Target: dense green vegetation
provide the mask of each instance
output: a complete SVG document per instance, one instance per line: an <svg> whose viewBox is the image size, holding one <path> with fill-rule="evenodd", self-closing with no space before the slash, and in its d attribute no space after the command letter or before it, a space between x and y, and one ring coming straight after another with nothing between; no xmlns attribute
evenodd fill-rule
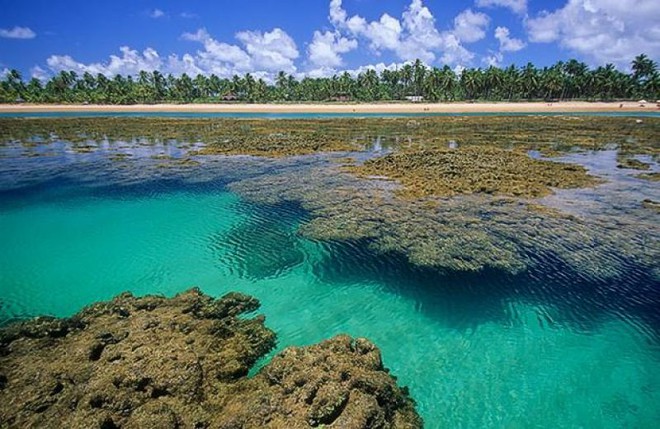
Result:
<svg viewBox="0 0 660 429"><path fill-rule="evenodd" d="M656 62L642 54L631 63L632 73L627 74L618 70L611 64L591 69L584 63L572 60L540 69L530 63L520 68L513 65L503 69L495 67L466 69L458 75L450 68L428 68L419 61L405 65L397 70L385 70L379 74L373 70L368 70L355 76L345 73L328 78L304 78L300 80L281 71L272 84L248 74L227 79L211 76L199 75L193 78L185 74L178 77L161 73L142 71L136 76L117 75L113 78L85 73L81 76L72 71L62 71L44 83L34 78L25 83L17 70L11 70L0 83L0 102L9 103L20 101L39 103L83 103L108 104L218 102L225 100L251 102L369 101L402 100L409 96L421 96L428 101L484 100L510 101L523 100L602 100L647 98L653 100L660 98L660 75Z"/></svg>

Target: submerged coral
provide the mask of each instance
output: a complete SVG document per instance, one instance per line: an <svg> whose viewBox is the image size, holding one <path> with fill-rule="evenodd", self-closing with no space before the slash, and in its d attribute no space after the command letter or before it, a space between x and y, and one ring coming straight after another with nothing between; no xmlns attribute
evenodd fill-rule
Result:
<svg viewBox="0 0 660 429"><path fill-rule="evenodd" d="M515 274L525 270L543 272L549 260L594 281L616 278L626 273L631 262L652 268L660 255L657 246L648 246L649 242L660 238L660 231L656 225L621 219L614 223L608 218L581 218L521 199L480 194L438 198L399 198L400 187L390 181L361 179L345 172L334 164L312 170L303 175L293 171L242 180L231 184L230 188L248 200L264 204L276 204L285 201L299 202L309 213L309 221L301 225L299 232L309 238L319 240L361 241L383 255L392 252L403 254L414 265L450 271L476 271L491 268Z"/></svg>
<svg viewBox="0 0 660 429"><path fill-rule="evenodd" d="M0 330L0 422L11 427L130 428L156 427L160 428L313 427L325 424L349 428L418 428L422 424L405 389L400 389L383 366L379 350L367 340L340 336L315 346L285 349L251 379L247 377L249 368L275 346L275 334L264 326L264 316L249 318L240 316L258 309L259 301L246 295L231 293L217 300L193 289L170 299L154 296L139 298L124 293L111 301L91 305L69 319L41 318L11 325Z"/></svg>

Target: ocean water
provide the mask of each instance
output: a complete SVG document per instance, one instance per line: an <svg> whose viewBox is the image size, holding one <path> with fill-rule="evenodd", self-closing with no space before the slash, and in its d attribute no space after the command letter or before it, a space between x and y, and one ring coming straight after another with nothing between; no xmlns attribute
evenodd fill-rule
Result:
<svg viewBox="0 0 660 429"><path fill-rule="evenodd" d="M556 112L479 112L437 113L430 112L422 113L308 113L272 113L268 112L250 113L224 112L161 112L153 111L133 112L113 111L99 112L0 112L0 117L36 117L40 118L59 117L158 117L181 118L231 118L254 119L316 119L339 118L384 118L407 117L441 117L456 116L467 117L478 116L562 116L566 115L575 116L618 117L660 117L660 111L637 112L571 112L567 113L560 110Z"/></svg>
<svg viewBox="0 0 660 429"><path fill-rule="evenodd" d="M364 243L310 241L297 233L298 227L309 220L309 214L296 203L264 204L250 203L226 188L232 180L252 174L268 174L276 165L243 159L240 167L225 157L191 175L179 169L149 169L105 161L103 154L72 154L57 146L51 156L24 158L8 150L0 161L0 323L41 314L69 316L93 301L109 299L120 292L174 294L195 285L214 297L236 289L259 298L267 325L278 333L278 348L310 344L340 333L371 338L382 350L384 361L401 384L408 386L428 427L501 428L594 428L654 428L660 418L660 328L652 322L658 318L625 309L617 311L617 294L627 289L617 282L592 284L579 278L531 276L490 271L473 274L440 272L413 267L402 256L374 254ZM629 288L645 288L656 292L645 295L645 312L660 311L660 287L649 273L631 271ZM299 160L277 167L290 168L305 161Z"/></svg>

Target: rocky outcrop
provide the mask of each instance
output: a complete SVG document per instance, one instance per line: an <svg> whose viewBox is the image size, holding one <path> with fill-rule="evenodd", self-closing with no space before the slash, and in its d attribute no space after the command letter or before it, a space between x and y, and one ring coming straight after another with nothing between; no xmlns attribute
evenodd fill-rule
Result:
<svg viewBox="0 0 660 429"><path fill-rule="evenodd" d="M400 389L383 366L379 350L367 340L340 336L314 346L285 349L253 377L246 376L251 367L275 346L275 334L264 326L264 316L244 317L259 307L259 301L246 295L231 293L217 300L193 289L169 299L155 296L137 297L124 293L111 301L91 305L69 319L41 318L11 325L0 330L0 427L131 428L234 428L279 427L406 428L421 427L421 422L405 389Z"/></svg>
<svg viewBox="0 0 660 429"><path fill-rule="evenodd" d="M485 146L483 147L472 146L458 149L420 150L395 152L379 158L371 159L352 170L364 176L386 176L401 181L405 190L404 194L415 197L430 196L450 196L470 194L486 194L503 195L528 198L538 198L552 193L552 188L576 188L592 186L601 182L597 178L588 175L585 168L578 165L533 159L523 152Z"/></svg>

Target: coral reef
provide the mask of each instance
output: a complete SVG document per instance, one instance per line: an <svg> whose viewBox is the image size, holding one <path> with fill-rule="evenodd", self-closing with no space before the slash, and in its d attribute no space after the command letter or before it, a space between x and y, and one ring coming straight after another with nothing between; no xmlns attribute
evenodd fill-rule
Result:
<svg viewBox="0 0 660 429"><path fill-rule="evenodd" d="M369 160L352 170L364 176L386 176L399 180L404 184L406 193L411 196L448 196L479 193L534 198L550 194L552 188L573 188L590 186L600 182L595 178L588 175L583 167L571 164L532 159L527 154L493 147L481 147L472 146L454 149L404 151Z"/></svg>
<svg viewBox="0 0 660 429"><path fill-rule="evenodd" d="M630 261L652 268L660 255L656 246L648 246L649 241L660 239L658 224L617 219L614 223L607 216L584 218L564 214L554 209L517 198L478 194L439 198L399 198L400 187L391 181L361 179L345 172L335 165L311 170L305 174L287 172L237 181L229 185L231 189L250 201L263 204L278 204L288 201L300 203L309 213L309 221L301 225L299 232L306 237L317 240L361 241L383 255L392 252L404 254L413 265L449 271L476 271L491 268L515 274L525 270L544 272L547 263L559 264L595 282L625 275Z"/></svg>
<svg viewBox="0 0 660 429"><path fill-rule="evenodd" d="M622 156L624 157L619 156L619 162L617 168L625 169L644 170L649 170L651 167L651 165L647 163L641 161L627 156Z"/></svg>
<svg viewBox="0 0 660 429"><path fill-rule="evenodd" d="M0 330L0 420L2 426L51 428L231 428L284 427L299 428L325 425L350 428L418 428L421 422L405 389L400 389L382 364L379 350L367 340L340 336L315 346L285 349L253 377L246 377L250 368L275 345L275 334L264 326L264 316L242 317L260 307L256 299L235 292L216 300L193 289L169 299L153 296L137 298L126 292L111 301L94 304L68 319L40 318L7 326Z"/></svg>
<svg viewBox="0 0 660 429"><path fill-rule="evenodd" d="M446 148L449 144L460 145L496 146L506 148L534 149L553 154L569 151L576 147L588 150L597 150L616 145L626 154L640 154L659 155L657 137L660 133L660 118L647 118L641 126L633 118L617 117L525 116L477 117L457 116L453 117L386 118L285 119L281 120L207 118L118 118L108 117L86 118L0 118L0 144L19 141L27 145L59 140L71 141L83 151L91 151L105 141L122 141L139 146L175 140L181 143L203 142L205 146L201 153L208 154L278 156L299 155L319 152L360 150L371 147L377 138L383 146L417 149Z"/></svg>
<svg viewBox="0 0 660 429"><path fill-rule="evenodd" d="M658 172L655 172L651 173L643 173L636 176L638 178L651 181L660 181L660 173Z"/></svg>

